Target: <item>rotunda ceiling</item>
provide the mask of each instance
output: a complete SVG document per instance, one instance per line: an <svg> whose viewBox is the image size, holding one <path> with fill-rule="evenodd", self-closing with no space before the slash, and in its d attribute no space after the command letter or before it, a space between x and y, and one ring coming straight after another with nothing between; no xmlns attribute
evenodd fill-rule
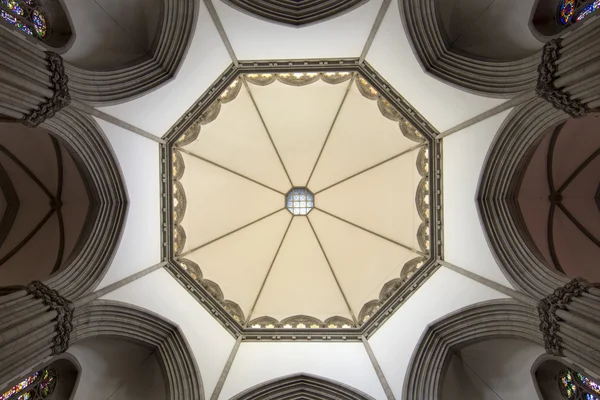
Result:
<svg viewBox="0 0 600 400"><path fill-rule="evenodd" d="M172 155L173 195L173 234L174 258L190 277L198 282L245 328L355 328L367 321L391 294L412 276L430 258L429 173L429 141L365 79L355 71L342 72L260 73L239 75L175 142Z"/></svg>

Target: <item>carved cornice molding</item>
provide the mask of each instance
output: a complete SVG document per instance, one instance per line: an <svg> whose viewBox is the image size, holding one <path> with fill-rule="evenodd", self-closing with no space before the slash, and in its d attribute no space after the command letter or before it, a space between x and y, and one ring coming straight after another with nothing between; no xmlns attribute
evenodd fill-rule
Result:
<svg viewBox="0 0 600 400"><path fill-rule="evenodd" d="M77 310L73 319L74 328L71 337L73 343L89 338L103 336L133 341L151 349L155 353L163 372L169 400L177 400L204 399L204 392L201 377L193 352L180 329L156 314L128 304L113 301L97 300Z"/></svg>
<svg viewBox="0 0 600 400"><path fill-rule="evenodd" d="M454 51L446 38L443 25L438 19L436 7L436 0L398 0L401 17L415 55L425 71L447 83L466 90L480 94L495 97L510 97L535 88L537 76L537 68L540 57L536 55L517 61L506 62L498 61L488 61L464 55Z"/></svg>
<svg viewBox="0 0 600 400"><path fill-rule="evenodd" d="M200 7L199 0L162 0L162 19L159 24L148 59L141 60L135 65L106 72L90 71L66 64L67 73L70 79L69 86L73 99L85 102L92 105L105 106L115 104L141 96L149 91L153 90L174 78L182 64L193 37Z"/></svg>
<svg viewBox="0 0 600 400"><path fill-rule="evenodd" d="M273 22L278 23L295 26L300 26L321 21L339 16L339 15L352 10L368 2L370 0L264 0L221 0L225 3L243 12L253 16Z"/></svg>
<svg viewBox="0 0 600 400"><path fill-rule="evenodd" d="M276 400L328 400L332 399L341 400L374 400L372 397L346 385L319 377L314 376L307 374L298 374L280 378L259 384L231 398L231 400L261 400L265 399Z"/></svg>
<svg viewBox="0 0 600 400"><path fill-rule="evenodd" d="M542 335L537 328L538 317L534 308L512 300L493 300L463 308L430 324L420 339L418 344L413 353L407 371L403 391L402 398L409 400L432 400L440 398L444 375L447 369L449 358L455 351L476 341L510 337L528 340L543 345Z"/></svg>

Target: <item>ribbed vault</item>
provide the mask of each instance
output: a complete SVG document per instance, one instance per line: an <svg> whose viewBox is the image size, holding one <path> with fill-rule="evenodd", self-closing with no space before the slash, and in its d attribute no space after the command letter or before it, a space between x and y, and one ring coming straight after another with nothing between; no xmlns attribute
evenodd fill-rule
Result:
<svg viewBox="0 0 600 400"><path fill-rule="evenodd" d="M429 153L427 140L361 76L351 72L319 73L246 74L239 76L178 140L173 150L174 253L181 266L219 301L238 322L248 328L351 328L361 326L379 308L380 300L396 289L429 259ZM310 206L310 212L293 215L292 208ZM302 188L307 188L312 195L308 202ZM295 195L288 199L288 192L294 188Z"/></svg>

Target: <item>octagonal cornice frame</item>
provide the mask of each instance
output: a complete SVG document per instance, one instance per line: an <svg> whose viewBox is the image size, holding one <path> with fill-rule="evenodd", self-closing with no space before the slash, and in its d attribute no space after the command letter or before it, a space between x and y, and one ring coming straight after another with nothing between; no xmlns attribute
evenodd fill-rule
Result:
<svg viewBox="0 0 600 400"><path fill-rule="evenodd" d="M160 145L161 185L161 255L166 264L166 270L235 338L241 337L246 341L361 341L363 337L368 338L421 286L436 272L440 265L436 260L443 258L442 155L441 140L435 137L440 134L430 123L367 62L361 63L358 58L339 59L278 60L240 61L237 67L232 64L225 70L163 137L165 143ZM316 329L284 328L246 328L225 310L223 303L213 297L207 286L190 277L175 258L173 231L173 186L172 155L175 142L202 114L240 74L265 73L285 73L287 72L355 72L359 74L410 123L422 134L429 146L430 240L431 245L429 259L422 267L382 301L381 307L365 322L359 328L320 328Z"/></svg>

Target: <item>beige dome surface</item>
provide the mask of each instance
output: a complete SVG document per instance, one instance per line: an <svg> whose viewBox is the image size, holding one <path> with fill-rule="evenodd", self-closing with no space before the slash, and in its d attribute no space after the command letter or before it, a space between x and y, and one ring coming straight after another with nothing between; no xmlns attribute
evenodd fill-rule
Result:
<svg viewBox="0 0 600 400"><path fill-rule="evenodd" d="M391 108L363 78L351 72L241 75L178 141L174 148L174 209L176 258L187 272L204 285L244 327L357 327L370 317L373 302L385 291L407 279L429 257L428 218L427 143L397 111ZM314 207L305 215L294 215L287 207L286 196L292 188L307 188L314 196Z"/></svg>

